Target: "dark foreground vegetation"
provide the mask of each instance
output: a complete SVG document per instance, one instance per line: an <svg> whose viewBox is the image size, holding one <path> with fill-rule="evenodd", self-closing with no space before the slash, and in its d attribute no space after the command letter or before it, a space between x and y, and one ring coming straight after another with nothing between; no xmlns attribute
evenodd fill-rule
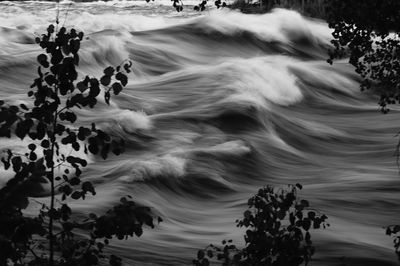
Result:
<svg viewBox="0 0 400 266"><path fill-rule="evenodd" d="M302 185L298 184L294 185L289 185L287 190L283 189L275 189L269 186L260 189L257 194L250 198L248 202L249 209L244 212L243 219L236 221L237 227L243 227L247 229L244 237L245 243L245 247L241 248L233 244L232 240L222 241L222 247L211 245L203 250L198 250L197 259L193 260L193 264L197 266L209 265L209 260L215 257L225 265L260 265L283 266L295 266L303 264L307 265L310 261L315 251L311 238L310 230L313 229L325 228L329 226L326 215L320 213L316 210L310 208L310 203L306 200L299 200L297 196L297 191L302 189Z"/></svg>
<svg viewBox="0 0 400 266"><path fill-rule="evenodd" d="M88 127L77 124L79 120L73 110L77 108L93 108L97 103L98 97L104 97L105 102L109 104L112 95L117 96L126 85L132 64L129 60L116 67L110 66L105 69L100 79L88 76L78 79L76 68L79 64L79 51L83 33L50 25L45 33L35 39L44 52L37 56L37 76L27 93L30 103L17 105L0 100L0 138L17 137L27 142L25 151L4 150L1 157L4 168L13 171L14 175L0 191L0 265L98 265L107 261L110 265L122 265L122 259L104 252L111 238L123 239L142 235L144 226L154 227L154 218L149 208L137 205L129 196L121 198L120 202L104 214L91 214L83 220L76 220L73 211L67 204L73 200L84 200L88 194L95 196L96 192L93 183L81 179L82 170L88 162L80 155L71 155L70 151L82 151L105 159L109 156L117 156L123 152L124 142L106 133L93 124ZM328 62L332 64L334 59L346 56L363 79L361 89L370 89L380 93L379 105L383 113L389 112L389 105L400 103L400 41L398 37L400 29L400 2L367 0L347 1L343 0L319 1L264 1L258 4L267 10L275 6L296 5L306 13L315 12L326 18L333 31L333 46ZM236 221L237 227L246 228L243 247L230 240L222 242L222 246L212 245L198 251L197 258L192 261L193 265L209 265L213 259L225 265L272 265L287 266L308 264L316 250L311 239L310 230L328 227L326 216L311 208L308 200L298 200L297 193L303 186L297 184L281 190L267 185L247 201L249 209L244 212L242 219ZM393 236L395 251L400 258L400 225L391 225L386 228L386 234ZM50 200L38 203L29 198L44 188ZM25 210L31 208L33 204L41 204L35 215L28 215ZM205 9L206 3L202 2L194 8L200 11ZM182 10L181 2L173 1L178 12ZM307 11L307 5L315 7L314 11ZM219 7L225 6L222 1L214 3Z"/></svg>
<svg viewBox="0 0 400 266"><path fill-rule="evenodd" d="M75 68L79 63L79 51L83 33L72 29L68 31L62 26L58 31L54 25L50 25L45 33L35 40L45 52L37 56L37 76L27 93L30 104L14 105L0 101L0 137L17 137L28 142L25 151L13 151L9 149L4 151L1 160L6 170L11 169L15 174L0 191L0 265L97 265L103 260L108 260L111 265L121 265L121 259L114 255L105 256L102 251L112 238L122 239L142 235L144 225L154 228L153 219L149 208L136 205L129 196L121 198L120 203L102 215L89 214L87 218L80 220L73 218L73 210L67 205L70 200L84 200L88 194L96 195L95 188L90 181L81 180L82 168L88 164L84 157L72 155L71 151L81 151L100 156L105 160L111 153L118 155L123 152L124 144L123 139L116 139L99 129L92 123L90 127L80 126L72 126L78 119L74 111L77 108L93 108L97 103L97 97L104 97L105 102L109 105L111 94L118 95L127 84L128 79L126 74L130 72L131 62L127 61L116 67L106 67L100 79L87 76L77 83L78 75ZM35 216L26 215L23 211L31 205L30 197L44 188L48 189L49 201L39 203L41 207ZM83 238L76 235L77 231L83 231L88 236Z"/></svg>
<svg viewBox="0 0 400 266"><path fill-rule="evenodd" d="M400 31L400 2L388 0L384 1L364 0L350 1L334 0L329 3L331 11L328 17L329 27L333 29L333 38L332 43L335 48L330 53L330 59L327 61L332 64L334 59L345 56L349 56L349 63L355 67L355 71L362 77L361 90L369 89L377 92L380 96L378 103L382 112L386 114L390 111L389 105L400 104L400 41L399 37ZM394 243L395 251L400 261L400 225L392 225L387 227L386 234L394 237ZM396 152L398 157L399 153L400 142L398 143Z"/></svg>

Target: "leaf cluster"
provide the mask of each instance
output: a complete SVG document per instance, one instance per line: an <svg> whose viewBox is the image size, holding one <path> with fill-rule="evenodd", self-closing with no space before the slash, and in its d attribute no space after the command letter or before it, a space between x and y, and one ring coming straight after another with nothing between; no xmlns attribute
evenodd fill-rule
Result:
<svg viewBox="0 0 400 266"><path fill-rule="evenodd" d="M329 3L329 15L328 17L329 27L333 29L333 40L334 50L330 52L330 59L327 61L332 64L332 60L346 55L346 49L349 54L349 62L355 67L355 71L364 79L361 85L361 90L372 88L376 89L380 94L380 98L378 103L382 112L387 114L390 110L388 105L400 103L400 40L399 36L400 30L400 1L390 0L381 1L367 0L355 0L351 1L341 0L331 0ZM386 234L394 237L394 243L395 251L400 260L400 225L387 226ZM399 144L395 153L398 155Z"/></svg>
<svg viewBox="0 0 400 266"><path fill-rule="evenodd" d="M179 12L183 11L183 1L181 0L172 0L170 1L173 2L172 6L177 10L175 11ZM208 0L202 0L199 4L194 6L194 10L197 11L203 11L206 9L207 1ZM225 1L217 0L214 2L215 6L219 9L220 8L226 7L227 5ZM151 0L145 0L148 2Z"/></svg>
<svg viewBox="0 0 400 266"><path fill-rule="evenodd" d="M326 222L327 216L311 209L308 200L299 200L297 197L297 191L303 187L299 184L294 185L290 185L287 190L280 190L276 191L273 187L269 186L260 189L257 194L248 200L249 209L244 212L242 219L236 221L238 227L242 227L247 228L244 238L245 242L245 247L241 249L232 243L232 240L222 241L223 248L211 245L204 250L199 250L197 259L193 260L193 265L209 265L209 260L215 256L218 260L222 261L224 265L255 265L278 266L295 266L303 264L307 265L315 251L315 247L312 244L310 230L313 229L325 228L330 225Z"/></svg>
<svg viewBox="0 0 400 266"><path fill-rule="evenodd" d="M397 255L399 262L400 260L400 225L393 225L386 227L386 234L393 237L393 241L396 255Z"/></svg>
<svg viewBox="0 0 400 266"><path fill-rule="evenodd" d="M82 151L86 154L94 154L106 159L110 153L117 155L122 154L124 147L124 140L114 137L96 127L96 123L86 126L82 125L78 127L73 125L79 120L75 112L76 108L94 108L103 90L105 103L110 104L111 94L119 95L128 82L128 77L132 64L129 60L116 67L106 67L100 79L88 76L77 83L78 75L76 68L79 64L79 50L84 34L73 29L68 30L62 26L58 31L54 25L49 25L46 32L35 40L45 52L37 56L38 67L37 71L38 75L27 94L32 104L12 105L0 99L0 137L9 138L15 135L22 140L29 139L25 153L20 154L9 149L2 152L1 160L5 169L14 171L14 175L0 191L0 265L6 265L10 260L16 265L97 265L104 258L103 249L113 237L120 239L142 234L144 225L154 227L152 215L149 208L136 205L134 201L122 198L120 203L103 215L90 214L88 218L82 221L73 219L73 212L67 203L67 199L73 200L84 199L88 194L97 195L93 183L81 179L82 169L88 165L86 159L73 155L72 151ZM42 203L37 217L26 216L22 211L30 205L30 198L45 184L50 185L50 204ZM122 260L112 255L109 259L110 265L120 265ZM76 239L76 230L85 231L89 237Z"/></svg>
<svg viewBox="0 0 400 266"><path fill-rule="evenodd" d="M208 0L203 0L202 2L197 5L194 6L194 10L197 11L204 11L206 9L207 1ZM217 0L214 3L215 6L219 9L219 8L223 8L227 6L227 5L225 1Z"/></svg>
<svg viewBox="0 0 400 266"><path fill-rule="evenodd" d="M398 11L400 8L400 1L391 1L357 0L353 1L337 0L329 1L329 6L328 19L329 27L333 29L333 38L332 43L335 47L330 53L330 59L327 61L332 64L333 59L343 57L348 50L349 56L349 62L354 66L356 71L363 79L361 86L362 90L373 87L379 91L381 96L378 103L382 112L386 114L389 110L388 105L398 103L400 103L400 40L398 37L400 30L400 16Z"/></svg>

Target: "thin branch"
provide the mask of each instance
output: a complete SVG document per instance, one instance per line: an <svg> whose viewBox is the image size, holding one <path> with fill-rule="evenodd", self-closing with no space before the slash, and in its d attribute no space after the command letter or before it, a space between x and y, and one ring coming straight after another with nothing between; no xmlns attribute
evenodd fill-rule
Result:
<svg viewBox="0 0 400 266"><path fill-rule="evenodd" d="M66 183L68 183L68 181L64 181L60 183L55 186L55 188L57 188L65 184Z"/></svg>
<svg viewBox="0 0 400 266"><path fill-rule="evenodd" d="M35 202L41 205L44 205L47 207L46 204L44 204L44 203L37 200L33 198L30 199L30 200Z"/></svg>
<svg viewBox="0 0 400 266"><path fill-rule="evenodd" d="M31 252L36 259L39 259L39 257L29 245L28 248L30 252Z"/></svg>
<svg viewBox="0 0 400 266"><path fill-rule="evenodd" d="M76 169L74 167L66 165L66 163L64 162L62 162L57 165L55 165L55 168L57 168L63 165L64 166L72 169Z"/></svg>
<svg viewBox="0 0 400 266"><path fill-rule="evenodd" d="M89 241L89 244L84 253L86 254L89 250L92 245L93 245L92 241ZM93 239L93 241L94 241L94 240Z"/></svg>
<svg viewBox="0 0 400 266"><path fill-rule="evenodd" d="M69 13L70 8L73 2L71 1L68 6L67 9L65 17L64 22L62 26L63 28L65 24Z"/></svg>
<svg viewBox="0 0 400 266"><path fill-rule="evenodd" d="M57 24L56 28L56 32L58 32L59 17L60 9L59 4L59 0L57 0L57 7L56 22L56 26Z"/></svg>
<svg viewBox="0 0 400 266"><path fill-rule="evenodd" d="M58 111L56 115L58 115L63 111L66 109L71 109L69 108L65 106L65 107L62 108Z"/></svg>

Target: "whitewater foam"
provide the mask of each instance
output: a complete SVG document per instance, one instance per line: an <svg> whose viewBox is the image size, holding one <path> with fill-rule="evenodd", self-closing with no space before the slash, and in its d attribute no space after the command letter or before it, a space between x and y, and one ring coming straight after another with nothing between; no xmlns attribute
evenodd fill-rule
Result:
<svg viewBox="0 0 400 266"><path fill-rule="evenodd" d="M176 13L170 5L148 4L132 2L82 3L61 2L61 22L70 8L66 25L83 30L88 38L84 40L80 51L81 61L78 67L80 77L87 74L100 78L104 68L128 58L134 61L134 73L130 73L128 86L107 105L102 96L94 109L77 109L78 120L76 126L89 126L93 121L100 128L125 140L125 153L120 156L111 156L105 161L99 156L89 157L90 165L84 169L82 177L94 183L99 194L84 201L70 201L78 216L92 211L104 213L123 196L130 195L159 212L165 221L154 231L146 231L142 238L126 242L113 241L110 246L127 264L188 265L198 249L234 236L242 243L242 232L234 226L246 206L247 199L261 187L270 184L282 187L289 183L304 183L303 196L333 221L331 229L312 234L317 250L315 263L322 265L336 265L341 256L353 258L359 266L372 257L376 257L377 265L396 265L391 239L385 236L381 227L395 220L393 213L398 213L398 200L395 196L400 189L393 151L397 142L393 135L397 132L398 109L384 116L377 112L375 93L359 93L358 81L351 67L343 62L330 66L325 62L330 33L326 23L303 17L293 11L277 9L268 14L245 15L235 11L214 10L199 14L185 7L184 12ZM31 39L44 31L49 23L54 23L57 5L53 2L33 2L0 2L0 46L0 96L10 101L27 101L26 93L36 74L36 56L41 50ZM17 139L1 139L0 147L26 146ZM0 184L11 174L3 171Z"/></svg>
<svg viewBox="0 0 400 266"><path fill-rule="evenodd" d="M149 158L146 160L142 160L131 162L129 162L131 170L130 173L119 178L120 181L129 183L136 182L142 182L156 177L161 178L165 178L169 177L174 178L183 177L185 173L186 160L169 154L154 158Z"/></svg>

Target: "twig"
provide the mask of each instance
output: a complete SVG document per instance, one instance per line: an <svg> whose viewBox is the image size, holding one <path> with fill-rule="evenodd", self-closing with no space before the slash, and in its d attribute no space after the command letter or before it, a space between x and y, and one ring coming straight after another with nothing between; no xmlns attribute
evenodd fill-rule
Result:
<svg viewBox="0 0 400 266"><path fill-rule="evenodd" d="M36 259L39 259L39 257L33 250L29 245L28 247L29 251L31 252ZM23 265L22 263L21 265Z"/></svg>
<svg viewBox="0 0 400 266"><path fill-rule="evenodd" d="M57 0L57 7L56 22L56 26L57 24L56 28L56 32L58 32L59 17L60 10L59 5L59 0Z"/></svg>
<svg viewBox="0 0 400 266"><path fill-rule="evenodd" d="M65 17L64 22L62 26L63 28L65 24L69 13L70 8L72 4L72 3L71 1L69 5L68 5Z"/></svg>

